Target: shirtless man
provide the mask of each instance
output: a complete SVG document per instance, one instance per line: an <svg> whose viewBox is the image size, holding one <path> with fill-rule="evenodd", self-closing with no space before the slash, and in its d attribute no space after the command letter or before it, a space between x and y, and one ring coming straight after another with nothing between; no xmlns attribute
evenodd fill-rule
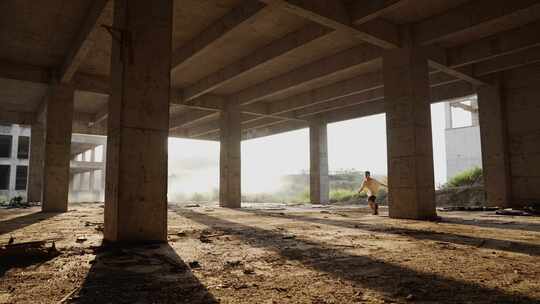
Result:
<svg viewBox="0 0 540 304"><path fill-rule="evenodd" d="M360 193L365 190L368 197L368 202L369 206L372 210L374 215L378 215L378 205L376 202L376 195L381 185L387 188L387 185L384 184L370 177L370 173L371 172L367 171L365 173L365 177L358 192L359 193Z"/></svg>

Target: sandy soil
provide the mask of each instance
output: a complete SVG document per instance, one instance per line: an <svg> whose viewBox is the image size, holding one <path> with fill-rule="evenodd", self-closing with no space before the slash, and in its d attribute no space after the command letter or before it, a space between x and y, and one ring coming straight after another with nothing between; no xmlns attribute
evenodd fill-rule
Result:
<svg viewBox="0 0 540 304"><path fill-rule="evenodd" d="M540 303L540 218L499 216L491 212L441 212L442 222L409 221L389 219L384 209L381 216L370 216L366 209L346 207L316 208L303 207L230 210L209 206L191 208L169 207L169 244L117 248L102 246L103 205L97 204L72 204L70 212L63 214L42 214L38 208L0 210L0 244L6 244L11 235L18 242L48 239L54 241L60 255L49 255L35 259L0 261L0 303Z"/></svg>

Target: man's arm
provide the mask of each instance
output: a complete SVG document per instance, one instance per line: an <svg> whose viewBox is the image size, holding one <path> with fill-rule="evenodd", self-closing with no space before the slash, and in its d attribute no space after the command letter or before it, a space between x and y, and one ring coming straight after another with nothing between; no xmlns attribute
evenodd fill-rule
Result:
<svg viewBox="0 0 540 304"><path fill-rule="evenodd" d="M361 193L365 187L366 183L365 185L365 180L364 180L361 185L358 191L358 193Z"/></svg>
<svg viewBox="0 0 540 304"><path fill-rule="evenodd" d="M377 180L377 184L378 183L383 186L387 188L389 187L385 184Z"/></svg>

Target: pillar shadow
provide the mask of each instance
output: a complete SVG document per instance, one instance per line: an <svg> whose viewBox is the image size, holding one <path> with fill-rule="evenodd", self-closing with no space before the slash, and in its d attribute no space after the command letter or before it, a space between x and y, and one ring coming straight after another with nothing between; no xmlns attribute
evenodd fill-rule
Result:
<svg viewBox="0 0 540 304"><path fill-rule="evenodd" d="M469 219L457 218L453 217L451 218L447 217L443 217L443 222L446 223L474 226L485 228L494 228L508 230L526 231L535 232L540 232L540 224L534 223L528 223L505 221L501 221L486 219Z"/></svg>
<svg viewBox="0 0 540 304"><path fill-rule="evenodd" d="M2 221L0 221L0 235L8 233L42 221L46 220L55 216L60 213L54 213L36 212L25 215L17 217Z"/></svg>
<svg viewBox="0 0 540 304"><path fill-rule="evenodd" d="M359 229L371 232L399 235L410 237L419 240L427 240L479 247L531 255L540 256L540 245L521 242L504 240L482 237L476 237L443 232L396 227L391 227L378 224L374 225L363 223L359 221L339 220L329 219L282 213L283 214L264 212L253 210L238 210L241 212L246 212L255 214L259 216L275 217L284 218L296 221L300 221L346 228Z"/></svg>
<svg viewBox="0 0 540 304"><path fill-rule="evenodd" d="M237 223L189 210L176 210L177 213L191 220L239 237L252 246L268 249L290 260L298 261L305 266L330 275L336 278L346 280L405 302L408 295L412 294L423 302L430 303L539 303L539 299L535 299L519 294L512 294L499 289L489 288L476 283L457 280L430 273L421 272L394 264L386 263L368 256L353 255L342 250L328 247L320 243L295 239L285 239L281 233L258 228Z"/></svg>
<svg viewBox="0 0 540 304"><path fill-rule="evenodd" d="M178 303L209 304L218 302L202 283L194 276L189 267L168 244L145 245L124 247L103 246L95 248L96 258L91 262L92 266L80 289L65 303Z"/></svg>

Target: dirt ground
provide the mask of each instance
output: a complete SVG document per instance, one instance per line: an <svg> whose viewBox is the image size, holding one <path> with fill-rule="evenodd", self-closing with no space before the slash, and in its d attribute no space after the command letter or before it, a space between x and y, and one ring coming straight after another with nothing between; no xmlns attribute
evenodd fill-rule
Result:
<svg viewBox="0 0 540 304"><path fill-rule="evenodd" d="M72 204L70 212L62 214L39 213L39 208L0 210L0 244L4 246L12 235L15 243L38 240L54 240L59 253L30 258L0 261L0 303L540 303L540 217L497 216L492 212L440 212L441 222L408 221L389 219L384 208L381 216L370 216L365 208L347 206L323 208L310 207L223 209L212 206L185 208L171 205L169 209L168 244L118 248L102 245L103 204Z"/></svg>

